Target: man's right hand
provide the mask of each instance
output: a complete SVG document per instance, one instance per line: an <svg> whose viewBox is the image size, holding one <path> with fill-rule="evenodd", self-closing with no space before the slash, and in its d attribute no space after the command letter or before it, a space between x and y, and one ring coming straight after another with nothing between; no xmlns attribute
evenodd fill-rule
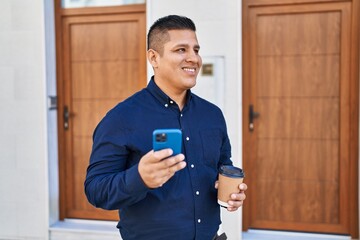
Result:
<svg viewBox="0 0 360 240"><path fill-rule="evenodd" d="M178 171L186 167L186 162L184 161L185 157L183 154L179 154L172 157L172 149L164 149L155 152L152 150L145 155L141 158L138 166L138 170L141 177L146 186L150 188L156 188L160 187L165 183Z"/></svg>

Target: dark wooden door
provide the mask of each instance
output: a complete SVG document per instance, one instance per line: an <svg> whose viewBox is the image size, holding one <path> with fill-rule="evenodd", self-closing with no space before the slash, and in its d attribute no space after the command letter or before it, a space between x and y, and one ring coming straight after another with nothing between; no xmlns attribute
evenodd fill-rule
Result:
<svg viewBox="0 0 360 240"><path fill-rule="evenodd" d="M60 179L61 201L61 218L77 218L111 220L117 220L118 216L116 211L106 211L95 208L89 204L84 193L84 182L92 145L92 134L97 124L107 112L118 103L146 85L146 38L145 5L135 5L122 7L102 8L62 9L59 29L61 41L58 45L59 65L58 86L59 108Z"/></svg>
<svg viewBox="0 0 360 240"><path fill-rule="evenodd" d="M252 228L332 233L357 235L357 147L351 148L351 141L357 142L357 127L358 121L351 111L358 108L357 91L351 88L357 87L357 64L358 53L351 52L358 49L357 33L358 23L354 21L357 17L358 1L258 1L248 0L243 3L244 51L244 167L247 172L247 182L249 186L248 200L244 207L245 221L245 229Z"/></svg>

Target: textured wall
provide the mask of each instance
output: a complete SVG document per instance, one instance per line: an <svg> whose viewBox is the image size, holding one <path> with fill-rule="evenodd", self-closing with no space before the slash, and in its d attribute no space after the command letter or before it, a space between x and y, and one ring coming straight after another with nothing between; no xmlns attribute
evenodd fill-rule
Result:
<svg viewBox="0 0 360 240"><path fill-rule="evenodd" d="M48 202L47 185L46 115L45 80L45 62L44 57L45 51L43 1L2 0L0 10L0 151L0 239L47 239Z"/></svg>

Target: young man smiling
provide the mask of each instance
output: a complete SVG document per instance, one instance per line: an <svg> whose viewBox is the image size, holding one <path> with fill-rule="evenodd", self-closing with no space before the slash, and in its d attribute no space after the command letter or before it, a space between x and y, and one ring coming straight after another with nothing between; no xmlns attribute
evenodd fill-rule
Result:
<svg viewBox="0 0 360 240"><path fill-rule="evenodd" d="M197 240L207 240L216 239L220 220L220 208L217 202L216 183L219 165L232 165L230 144L223 115L218 107L195 95L190 90L196 83L196 78L202 65L202 60L199 54L200 47L196 36L194 23L188 18L175 15L171 15L159 19L151 27L148 34L148 46L147 57L154 70L154 74L147 87L119 104L107 114L94 131L94 141L85 183L85 191L90 203L97 207L119 210L120 218L118 225L123 240L143 240L147 239L166 240L172 239ZM171 149L156 151L152 150L152 131L160 128L172 128L181 129L183 137L182 153L174 156ZM232 199L229 203L228 211L234 211L241 207L245 198L246 184L240 184L238 192L232 193Z"/></svg>

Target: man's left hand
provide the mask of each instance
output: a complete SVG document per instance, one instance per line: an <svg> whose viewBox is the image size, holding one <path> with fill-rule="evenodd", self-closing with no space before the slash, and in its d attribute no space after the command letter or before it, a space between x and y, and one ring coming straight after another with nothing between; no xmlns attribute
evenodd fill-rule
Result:
<svg viewBox="0 0 360 240"><path fill-rule="evenodd" d="M241 183L239 186L239 192L237 193L232 193L231 196L231 200L228 201L229 207L227 207L227 209L230 213L231 212L235 211L242 206L244 201L246 198L245 191L247 190L247 186L245 183ZM216 190L218 186L218 181L216 181L215 186Z"/></svg>

